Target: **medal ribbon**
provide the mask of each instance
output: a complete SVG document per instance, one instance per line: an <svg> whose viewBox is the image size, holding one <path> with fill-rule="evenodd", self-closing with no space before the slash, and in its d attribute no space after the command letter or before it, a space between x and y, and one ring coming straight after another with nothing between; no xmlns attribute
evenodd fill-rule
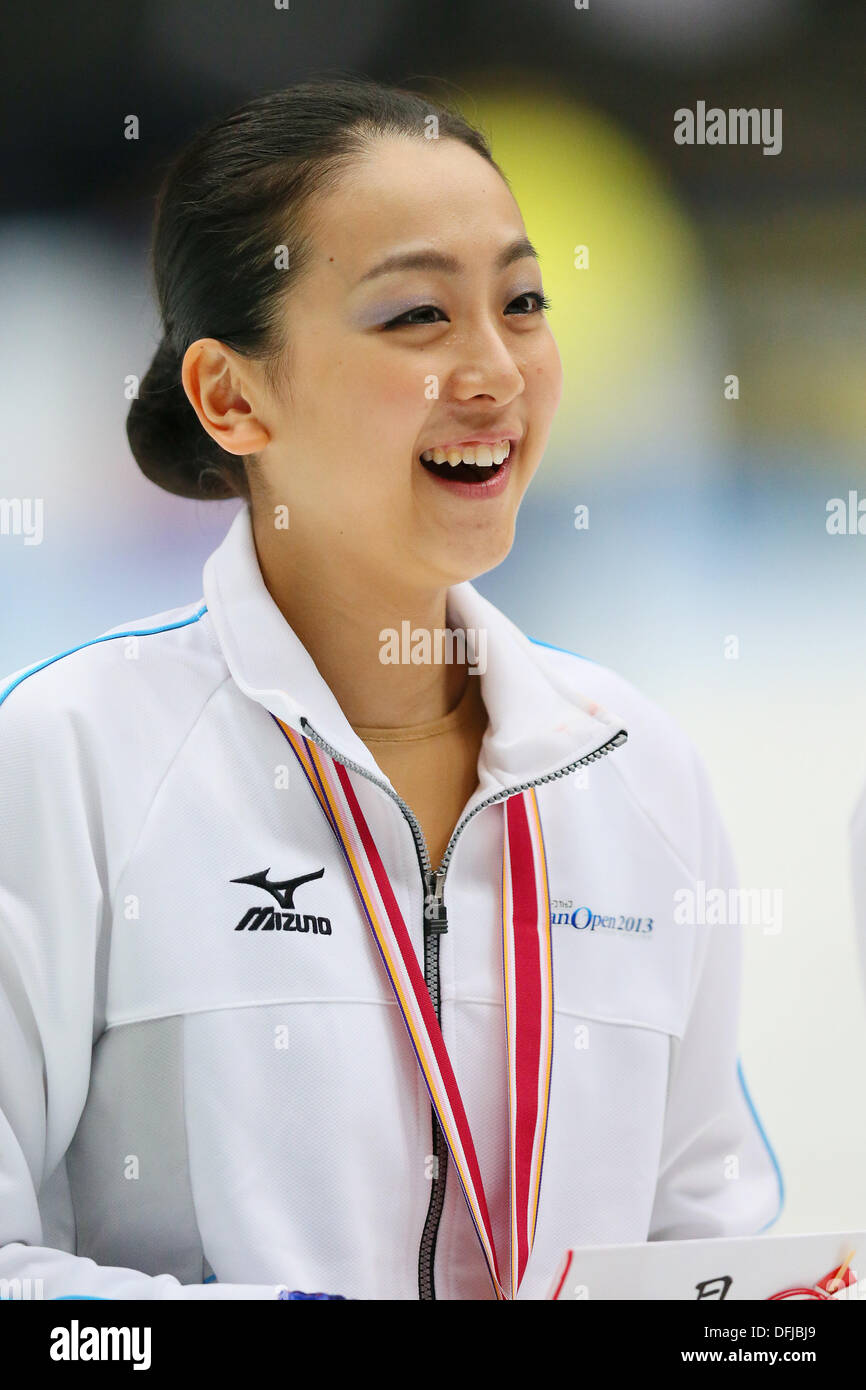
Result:
<svg viewBox="0 0 866 1390"><path fill-rule="evenodd" d="M343 851L364 914L372 931L464 1193L465 1198L498 1299L515 1298L531 1252L535 1234L549 1103L553 1040L552 975L549 898L543 836L533 788L505 799L502 874L502 943L508 1077L511 1260L508 1295L503 1286L479 1164L463 1102L432 1001L407 928L346 768L309 740L277 719Z"/></svg>

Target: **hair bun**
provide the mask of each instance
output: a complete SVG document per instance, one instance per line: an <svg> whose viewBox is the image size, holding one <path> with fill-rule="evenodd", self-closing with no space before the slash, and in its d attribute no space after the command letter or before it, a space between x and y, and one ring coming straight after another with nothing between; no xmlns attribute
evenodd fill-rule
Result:
<svg viewBox="0 0 866 1390"><path fill-rule="evenodd" d="M162 338L149 368L140 384L138 397L131 402L126 422L126 432L131 450L142 472L155 484L177 495L196 499L215 500L239 495L228 480L240 460L222 450L203 429L183 387L181 376L181 358L167 333Z"/></svg>

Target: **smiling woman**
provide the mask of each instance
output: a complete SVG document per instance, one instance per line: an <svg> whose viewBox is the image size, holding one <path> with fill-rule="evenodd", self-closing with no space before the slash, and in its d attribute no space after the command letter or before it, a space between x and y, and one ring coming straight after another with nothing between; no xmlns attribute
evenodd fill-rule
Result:
<svg viewBox="0 0 866 1390"><path fill-rule="evenodd" d="M544 1297L566 1247L753 1232L774 1218L778 1173L741 1082L736 1053L740 944L738 930L674 917L684 890L735 883L730 851L702 763L683 732L622 679L582 657L532 643L469 582L508 555L522 498L541 460L563 384L537 258L516 202L481 133L423 97L359 80L297 86L253 101L200 133L177 159L158 194L153 263L165 335L128 416L128 440L145 475L176 494L244 500L192 603L137 619L0 684L4 833L0 840L0 903L9 905L8 949L0 955L0 1121L0 1278L43 1278L47 1297L218 1298L335 1297L404 1299Z"/></svg>
<svg viewBox="0 0 866 1390"><path fill-rule="evenodd" d="M257 458L251 478L257 547L266 572L285 597L324 546L347 567L359 589L409 598L493 567L510 549L519 503L542 455L562 384L558 353L544 314L540 271L516 205L501 175L479 151L443 132L435 142L421 137L420 110L413 114L416 133L382 134L360 143L350 167L305 202L304 268L280 303L279 325L285 356L275 390L264 371L213 337L201 336L185 350L182 381L204 430L223 451ZM266 522L279 503L290 509L291 545Z"/></svg>

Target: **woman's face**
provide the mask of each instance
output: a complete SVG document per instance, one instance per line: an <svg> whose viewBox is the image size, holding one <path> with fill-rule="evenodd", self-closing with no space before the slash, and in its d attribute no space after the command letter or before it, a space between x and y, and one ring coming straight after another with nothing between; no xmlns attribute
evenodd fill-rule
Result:
<svg viewBox="0 0 866 1390"><path fill-rule="evenodd" d="M454 139L380 139L329 194L316 198L309 210L314 255L286 300L289 386L264 417L271 441L260 456L272 502L289 505L288 545L293 538L394 586L393 592L452 584L489 570L510 550L518 507L544 450L563 384L559 354L540 302L542 279L516 202L498 173L478 154ZM449 451L445 462L426 467L421 455L440 448ZM451 466L465 451L467 462Z"/></svg>

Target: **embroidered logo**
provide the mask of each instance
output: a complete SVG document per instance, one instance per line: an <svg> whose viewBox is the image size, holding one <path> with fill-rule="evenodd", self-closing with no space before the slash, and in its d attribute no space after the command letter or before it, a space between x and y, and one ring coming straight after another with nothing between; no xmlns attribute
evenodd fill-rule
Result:
<svg viewBox="0 0 866 1390"><path fill-rule="evenodd" d="M327 936L332 935L332 926L328 917L315 914L294 911L294 895L302 885L324 877L323 867L318 870L281 881L269 880L270 867L229 881L235 883L249 884L271 894L279 905L279 911L269 906L254 906L249 909L233 930L292 931Z"/></svg>

